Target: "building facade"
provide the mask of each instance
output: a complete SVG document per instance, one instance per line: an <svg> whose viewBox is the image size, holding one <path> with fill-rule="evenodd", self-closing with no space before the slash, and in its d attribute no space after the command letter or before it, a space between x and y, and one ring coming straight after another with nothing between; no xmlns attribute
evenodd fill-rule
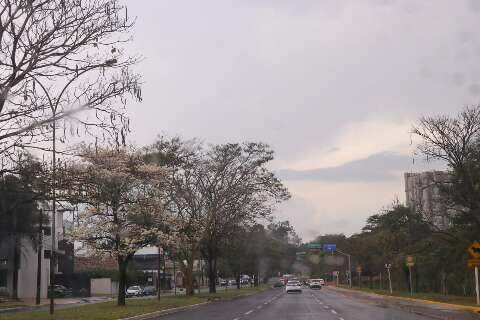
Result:
<svg viewBox="0 0 480 320"><path fill-rule="evenodd" d="M442 230L447 229L450 225L450 218L452 213L448 209L445 203L445 198L442 194L441 185L445 186L449 184L451 180L449 173L442 171L427 171L429 172L413 173L404 173L405 182L406 202L407 206L408 206L423 216L424 219L436 227Z"/></svg>
<svg viewBox="0 0 480 320"><path fill-rule="evenodd" d="M40 228L39 226L39 234L34 237L19 237L16 241L13 236L5 240L0 243L0 295L12 296L14 287L14 267L15 251L17 251L18 267L17 293L19 299L32 299L36 297L37 287L38 255ZM50 281L50 261L52 249L51 225L47 225L42 227L42 250L40 259L41 265L41 271L40 294L41 298L47 298L48 288ZM56 217L56 242L55 251L60 260L63 259L64 251L61 245L64 243L63 212L57 210ZM46 218L51 216L51 211L47 203L40 203L39 206L45 216L45 220L52 220ZM56 263L55 270L56 274L61 272ZM14 245L17 241L17 246Z"/></svg>

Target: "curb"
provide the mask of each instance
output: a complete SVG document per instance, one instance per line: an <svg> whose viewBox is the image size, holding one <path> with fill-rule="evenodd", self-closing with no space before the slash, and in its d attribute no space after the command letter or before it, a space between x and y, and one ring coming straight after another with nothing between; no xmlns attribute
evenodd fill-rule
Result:
<svg viewBox="0 0 480 320"><path fill-rule="evenodd" d="M475 313L480 313L480 307L469 306L465 305L455 304L431 300L416 298L402 297L389 295L385 295L377 293L371 292L367 292L360 290L336 287L331 287L337 290L343 291L358 292L365 294L369 294L381 297L393 299L400 299L400 300L416 302L427 304L434 304L469 311Z"/></svg>
<svg viewBox="0 0 480 320"><path fill-rule="evenodd" d="M121 320L147 320L153 317L171 314L190 309L203 305L210 303L211 302L205 302L201 303L185 306L167 309L153 312L135 316L124 318L118 319Z"/></svg>

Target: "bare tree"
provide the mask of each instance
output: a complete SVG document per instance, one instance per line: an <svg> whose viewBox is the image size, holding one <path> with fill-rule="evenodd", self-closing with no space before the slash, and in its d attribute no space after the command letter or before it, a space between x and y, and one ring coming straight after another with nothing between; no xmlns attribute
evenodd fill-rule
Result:
<svg viewBox="0 0 480 320"><path fill-rule="evenodd" d="M451 181L441 186L446 202L447 208L454 210L458 213L455 218L459 222L473 224L480 229L480 180L480 106L466 108L456 116L422 117L413 129L413 133L423 141L417 146L421 154L425 155L427 159L436 159L445 161L448 165L452 177Z"/></svg>
<svg viewBox="0 0 480 320"><path fill-rule="evenodd" d="M67 135L100 134L101 140L110 140L120 144L129 130L129 122L124 113L127 92L137 99L141 98L138 76L129 69L138 61L138 57L129 57L121 46L130 39L128 33L134 23L128 18L127 8L120 4L118 0L42 0L38 1L16 0L0 0L0 153L3 161L21 148L49 149L53 126L61 130L60 141L64 141ZM80 116L78 111L87 111ZM99 134L98 128L103 129Z"/></svg>
<svg viewBox="0 0 480 320"><path fill-rule="evenodd" d="M275 175L266 166L273 158L273 152L268 145L261 143L245 143L243 144L227 144L214 146L207 152L201 168L200 183L202 198L205 203L204 215L205 231L202 241L203 246L202 251L208 262L208 272L210 292L216 292L217 261L221 254L223 248L231 236L235 234L238 225L251 224L255 223L260 219L270 217L277 203L290 199L290 195L287 189Z"/></svg>
<svg viewBox="0 0 480 320"><path fill-rule="evenodd" d="M166 179L168 182L168 188L166 188L166 198L165 205L168 210L176 214L178 218L177 230L179 237L179 241L175 243L171 249L175 252L175 256L185 277L186 295L194 295L193 281L194 279L194 262L200 255L200 242L204 233L204 208L200 184L201 160L203 156L203 145L195 140L185 141L178 137L171 138L159 137L157 141L150 148L147 158L148 162L152 162L168 168L168 173Z"/></svg>

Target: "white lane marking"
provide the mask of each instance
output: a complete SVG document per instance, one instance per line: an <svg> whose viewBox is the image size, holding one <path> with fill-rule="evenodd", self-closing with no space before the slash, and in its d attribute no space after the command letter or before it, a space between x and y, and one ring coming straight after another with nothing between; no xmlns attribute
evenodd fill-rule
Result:
<svg viewBox="0 0 480 320"><path fill-rule="evenodd" d="M344 318L340 317L339 320L344 320Z"/></svg>
<svg viewBox="0 0 480 320"><path fill-rule="evenodd" d="M246 312L245 315L247 315L253 312L255 310L250 310Z"/></svg>
<svg viewBox="0 0 480 320"><path fill-rule="evenodd" d="M333 314L337 314L337 312L336 311L332 309L331 311Z"/></svg>
<svg viewBox="0 0 480 320"><path fill-rule="evenodd" d="M256 309L261 309L263 307L260 305L256 307L258 308Z"/></svg>
<svg viewBox="0 0 480 320"><path fill-rule="evenodd" d="M232 320L239 320L241 318L235 318Z"/></svg>
<svg viewBox="0 0 480 320"><path fill-rule="evenodd" d="M329 306L324 306L325 309L329 309Z"/></svg>
<svg viewBox="0 0 480 320"><path fill-rule="evenodd" d="M270 302L264 302L264 305L266 305Z"/></svg>
<svg viewBox="0 0 480 320"><path fill-rule="evenodd" d="M319 301L319 304L323 305L323 302Z"/></svg>

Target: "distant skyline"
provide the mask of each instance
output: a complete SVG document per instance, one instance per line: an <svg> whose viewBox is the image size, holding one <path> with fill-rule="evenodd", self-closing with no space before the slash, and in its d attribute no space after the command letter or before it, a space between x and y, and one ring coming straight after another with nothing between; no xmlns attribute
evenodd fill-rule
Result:
<svg viewBox="0 0 480 320"><path fill-rule="evenodd" d="M143 145L152 143L158 134L179 135L185 138L199 138L208 143L262 141L270 144L277 154L272 166L292 192L292 199L279 207L278 219L289 219L305 242L323 233L344 233L348 235L361 231L366 218L392 203L395 197L404 200L403 173L443 167L441 163L429 164L413 155L415 142L411 140L411 127L421 115L455 114L465 106L480 103L480 40L476 33L480 28L480 2L473 0L458 1L436 0L340 0L190 1L126 0L129 14L137 17L133 40L126 49L145 58L137 70L143 74L143 103L130 105L129 111L132 121L131 141Z"/></svg>

